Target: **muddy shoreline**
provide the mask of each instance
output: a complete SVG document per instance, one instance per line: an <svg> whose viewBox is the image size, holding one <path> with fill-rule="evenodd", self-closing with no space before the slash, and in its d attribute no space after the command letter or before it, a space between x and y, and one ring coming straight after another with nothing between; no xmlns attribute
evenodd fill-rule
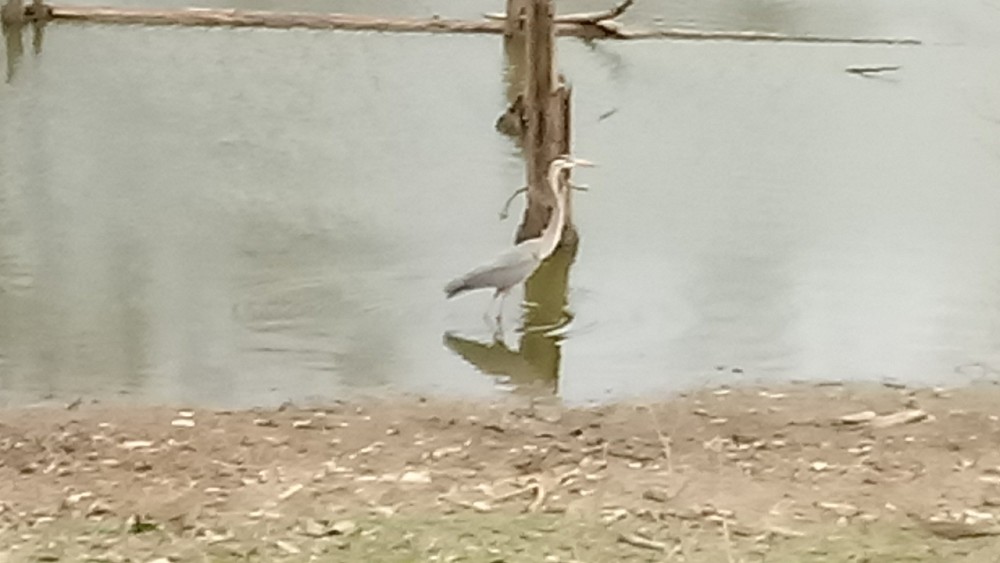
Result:
<svg viewBox="0 0 1000 563"><path fill-rule="evenodd" d="M409 399L236 411L92 404L0 410L0 561L312 561L462 560L467 561L706 561L843 560L994 561L1000 556L1000 391L992 384L947 390L806 384L777 387L716 388L651 403L622 403L592 408L566 408L550 401L514 399L494 403Z"/></svg>

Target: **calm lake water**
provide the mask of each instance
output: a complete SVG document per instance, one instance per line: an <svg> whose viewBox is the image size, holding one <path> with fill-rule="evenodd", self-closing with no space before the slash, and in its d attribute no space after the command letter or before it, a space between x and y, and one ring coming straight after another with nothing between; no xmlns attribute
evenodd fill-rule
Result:
<svg viewBox="0 0 1000 563"><path fill-rule="evenodd" d="M51 25L37 51L29 30L5 40L6 79L0 86L0 405L89 397L155 402L242 406L393 392L486 396L528 388L576 402L669 393L709 384L796 380L863 379L956 385L1000 373L1000 1L724 1L640 2L624 21L631 25L921 38L926 46L900 47L646 41L592 43L560 39L559 66L574 85L575 152L602 165L574 175L592 189L574 197L574 216L583 240L569 274L565 319L551 327L532 321L533 310L560 306L562 293L528 311L528 330L519 331L520 291L508 302L505 341L494 344L482 317L491 296L482 292L445 302L442 284L510 245L522 209L519 199L505 222L497 214L525 174L517 146L492 128L507 103L503 47L496 36L401 35L366 33ZM468 17L503 8L501 2L259 0L248 2L213 0L208 6ZM843 71L854 64L901 65L893 74L866 80ZM603 2L560 3L560 11L599 9ZM123 5L182 6L189 1L119 2Z"/></svg>

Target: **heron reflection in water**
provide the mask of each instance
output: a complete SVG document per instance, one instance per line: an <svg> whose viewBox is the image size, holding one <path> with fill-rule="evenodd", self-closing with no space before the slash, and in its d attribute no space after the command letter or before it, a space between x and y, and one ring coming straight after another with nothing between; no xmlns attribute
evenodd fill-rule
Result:
<svg viewBox="0 0 1000 563"><path fill-rule="evenodd" d="M504 300L512 288L528 279L545 259L553 253L559 244L565 224L565 211L568 186L560 184L559 177L562 171L571 169L576 166L595 166L591 162L566 155L554 159L549 165L547 177L548 185L555 199L556 205L547 225L539 237L527 239L501 254L489 263L476 268L447 284L444 289L448 299L473 289L494 288L494 296L486 313L486 317L489 321L493 307L499 302L499 306L495 317L498 331L501 325Z"/></svg>

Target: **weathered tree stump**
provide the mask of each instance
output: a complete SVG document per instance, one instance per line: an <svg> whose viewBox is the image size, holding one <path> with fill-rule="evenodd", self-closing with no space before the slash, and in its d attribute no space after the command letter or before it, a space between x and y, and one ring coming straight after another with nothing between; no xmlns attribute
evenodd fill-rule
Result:
<svg viewBox="0 0 1000 563"><path fill-rule="evenodd" d="M504 15L504 36L509 37L524 34L527 17L527 10L531 0L507 0L506 5L506 11Z"/></svg>
<svg viewBox="0 0 1000 563"><path fill-rule="evenodd" d="M505 93L508 104L507 110L496 120L495 128L500 132L520 142L526 133L527 125L524 107L524 96L528 80L527 43L523 23L526 19L522 17L505 19L505 27L503 45L505 62L504 79L506 86ZM516 11L525 12L525 0L508 0L507 13L512 15ZM522 7L515 7L520 3Z"/></svg>
<svg viewBox="0 0 1000 563"><path fill-rule="evenodd" d="M570 153L570 89L564 84L558 83L554 68L555 52L554 12L551 0L531 0L527 12L526 38L527 80L523 105L527 127L523 146L527 167L527 203L524 216L515 238L516 242L539 236L547 223L556 203L547 183L548 164L558 155ZM566 225L561 244L576 244L576 235L569 208L567 208ZM569 181L565 174L561 181Z"/></svg>

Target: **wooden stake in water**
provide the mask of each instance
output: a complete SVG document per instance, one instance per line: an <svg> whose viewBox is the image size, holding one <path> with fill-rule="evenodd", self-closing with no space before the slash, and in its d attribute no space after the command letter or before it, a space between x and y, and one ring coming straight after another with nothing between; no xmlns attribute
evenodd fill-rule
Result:
<svg viewBox="0 0 1000 563"><path fill-rule="evenodd" d="M524 217L516 236L516 242L539 236L548 220L555 203L547 186L546 174L549 162L558 155L570 152L569 117L569 88L561 85L556 90L554 9L551 0L531 0L527 10L526 28L528 73L524 102L527 126L524 148L527 167L528 201ZM567 215L567 233L573 233L571 217ZM575 242L575 234L562 242Z"/></svg>

